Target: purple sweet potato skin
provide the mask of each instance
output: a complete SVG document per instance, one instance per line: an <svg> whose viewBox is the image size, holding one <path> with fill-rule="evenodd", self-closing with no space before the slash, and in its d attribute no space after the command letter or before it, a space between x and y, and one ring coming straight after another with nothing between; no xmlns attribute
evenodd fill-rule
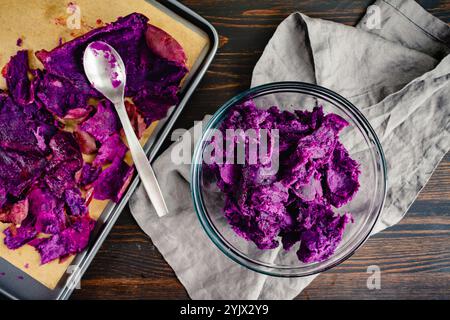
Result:
<svg viewBox="0 0 450 320"><path fill-rule="evenodd" d="M51 158L45 172L44 181L53 194L59 198L63 198L64 192L68 189L74 188L76 184L75 177L76 172L81 169L83 162L82 156L80 148L75 139L74 135L70 132L60 131L52 138L49 144L52 151Z"/></svg>
<svg viewBox="0 0 450 320"><path fill-rule="evenodd" d="M111 199L115 202L118 202L121 198L124 192L126 187L130 182L134 171L133 167L128 166L120 157L116 157L110 166L101 173L98 178L93 184L94 190L94 198L100 200Z"/></svg>
<svg viewBox="0 0 450 320"><path fill-rule="evenodd" d="M20 200L5 208L0 209L0 222L7 223L12 223L16 225L19 225L27 218L29 209L29 203L28 198L24 198L26 199Z"/></svg>
<svg viewBox="0 0 450 320"><path fill-rule="evenodd" d="M86 206L85 201L82 196L81 191L77 188L71 188L73 189L69 189L65 190L64 194L64 198L67 208L68 213L72 216L83 216L88 212Z"/></svg>
<svg viewBox="0 0 450 320"><path fill-rule="evenodd" d="M36 229L31 226L22 226L14 230L11 226L4 231L5 237L4 242L6 246L10 249L15 249L19 248L25 244L29 242L36 237L37 233Z"/></svg>
<svg viewBox="0 0 450 320"><path fill-rule="evenodd" d="M128 149L126 145L122 141L118 134L113 134L106 139L99 149L96 157L93 162L93 165L98 167L101 166L112 163L116 157L123 159Z"/></svg>
<svg viewBox="0 0 450 320"><path fill-rule="evenodd" d="M332 255L341 241L346 225L353 220L348 212L342 215L334 213L333 209L343 206L351 200L359 189L359 164L350 157L346 149L339 141L339 134L349 123L336 114L324 114L322 107L317 107L310 111L281 112L277 107L272 107L267 110L259 109L251 100L232 108L220 127L224 138L221 144L224 148L215 140L211 142L216 147L212 165L204 165L215 174L218 186L225 195L224 215L235 232L240 236L254 243L259 249L273 249L279 246L279 238L285 250L290 250L296 243L300 242L297 254L299 260L304 263L323 261ZM237 143L226 136L227 129L278 130L278 149L268 149L268 156L250 164L247 151L245 165L216 160L225 159L236 151ZM271 166L275 152L279 157L279 169L275 172L267 171ZM246 139L247 150L250 139Z"/></svg>
<svg viewBox="0 0 450 320"><path fill-rule="evenodd" d="M49 52L44 50L37 52L36 55L42 63L48 72L62 81L67 81L83 95L87 95L95 97L101 97L100 93L93 89L84 74L81 63L84 50L91 41L103 41L113 46L122 57L126 70L127 81L125 95L132 98L138 108L144 115L147 124L166 115L168 108L178 102L177 92L181 81L188 71L185 64L186 60L185 55L178 43L171 37L159 29L148 24L148 19L140 14L134 13L120 19L104 27L95 29L76 39L69 41ZM172 48L177 50L170 54L166 51ZM163 45L157 45L156 41L164 41Z"/></svg>
<svg viewBox="0 0 450 320"><path fill-rule="evenodd" d="M38 241L34 241L30 244L37 249L41 256L41 264L45 264L56 259L65 257L69 255L81 252L88 244L90 234L95 225L95 221L87 216L82 217L77 219L72 223L70 227L66 228L62 232L45 239L38 239Z"/></svg>
<svg viewBox="0 0 450 320"><path fill-rule="evenodd" d="M98 104L96 113L90 118L85 121L80 125L80 129L88 133L95 138L98 142L103 143L113 134L118 133L120 126L119 120L117 115L111 102L104 100Z"/></svg>
<svg viewBox="0 0 450 320"><path fill-rule="evenodd" d="M17 54L11 58L9 62L6 66L5 76L8 89L12 97L16 103L22 106L31 103L32 101L30 90L31 83L28 77L28 51L22 50L17 52Z"/></svg>
<svg viewBox="0 0 450 320"><path fill-rule="evenodd" d="M64 202L56 197L48 190L41 188L35 188L29 193L30 209L30 213L34 219L35 223L34 224L35 229L39 232L49 234L57 234L64 230L68 222L64 208Z"/></svg>
<svg viewBox="0 0 450 320"><path fill-rule="evenodd" d="M89 163L85 163L82 168L78 183L82 187L86 187L91 184L97 179L100 174L102 170L102 168L100 167L96 167Z"/></svg>
<svg viewBox="0 0 450 320"><path fill-rule="evenodd" d="M37 92L37 97L42 104L53 114L58 117L63 118L75 110L84 110L88 112L87 108L89 95L79 91L73 84L64 79L48 73L45 73L39 82Z"/></svg>

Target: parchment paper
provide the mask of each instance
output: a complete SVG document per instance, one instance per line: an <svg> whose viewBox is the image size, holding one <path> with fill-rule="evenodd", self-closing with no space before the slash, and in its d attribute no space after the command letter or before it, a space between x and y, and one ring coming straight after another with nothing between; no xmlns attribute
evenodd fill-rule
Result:
<svg viewBox="0 0 450 320"><path fill-rule="evenodd" d="M49 50L57 46L60 40L68 41L92 29L116 20L119 16L124 16L137 11L147 16L151 23L161 28L173 36L183 46L188 58L187 64L190 70L210 40L201 30L193 30L186 24L160 10L158 6L142 0L98 0L94 1L90 0L67 1L63 0L1 0L0 5L0 41L1 45L0 54L0 68L4 66L18 50L25 49L30 50L30 63L32 67L43 67L33 54L35 50L45 49ZM4 236L2 232L8 225L0 223L0 256L52 290L55 287L72 261L73 257L61 263L54 261L45 265L40 265L40 255L30 246L26 245L16 250L9 250L3 243ZM97 220L109 201L93 200L89 207L90 215ZM76 25L70 23L74 7L69 4L76 5L80 16L80 29L72 29L68 27ZM149 138L157 123L155 121L146 131L140 142L144 143ZM0 88L5 88L5 79L0 76ZM22 46L17 46L18 38L22 39ZM132 163L129 153L126 158L127 162Z"/></svg>

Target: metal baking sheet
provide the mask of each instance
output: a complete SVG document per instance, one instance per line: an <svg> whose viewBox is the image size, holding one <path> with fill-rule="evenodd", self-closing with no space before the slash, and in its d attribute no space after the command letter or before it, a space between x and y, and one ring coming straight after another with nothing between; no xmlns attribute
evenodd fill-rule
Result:
<svg viewBox="0 0 450 320"><path fill-rule="evenodd" d="M119 204L110 203L105 209L100 217L92 234L90 244L85 251L77 255L56 287L52 290L48 288L5 260L0 257L0 267L4 274L0 274L0 292L10 299L33 299L64 300L69 298L84 273L87 269L106 238L139 182L139 177L136 175ZM175 122L209 66L217 50L218 44L218 36L216 31L210 23L196 13L175 0L170 0L159 2L152 0L145 0L170 15L175 19L191 28L204 32L209 37L209 44L197 60L184 82L181 91L179 104L171 108L167 117L159 122L144 148L151 162L153 160L159 149L170 132Z"/></svg>

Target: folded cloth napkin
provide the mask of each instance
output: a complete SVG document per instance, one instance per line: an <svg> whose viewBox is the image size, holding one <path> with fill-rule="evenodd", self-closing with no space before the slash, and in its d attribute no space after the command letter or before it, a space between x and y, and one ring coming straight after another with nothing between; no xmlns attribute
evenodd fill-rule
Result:
<svg viewBox="0 0 450 320"><path fill-rule="evenodd" d="M373 232L377 232L400 221L450 146L450 27L428 13L414 1L404 0L379 0L367 10L366 14L356 28L320 19L312 19L301 13L293 13L280 24L253 71L252 86L275 81L301 81L315 83L329 88L344 96L360 109L372 125L381 141L387 161L388 187L386 202L380 219ZM192 299L291 299L298 295L316 276L289 279L270 277L246 269L233 262L220 252L208 238L198 222L192 206L189 186L190 166L185 164L176 164L171 161L171 151L177 147L176 142L155 161L154 166L171 213L162 219L158 218L141 185L130 200L130 208L139 225L151 238L154 244L172 267Z"/></svg>

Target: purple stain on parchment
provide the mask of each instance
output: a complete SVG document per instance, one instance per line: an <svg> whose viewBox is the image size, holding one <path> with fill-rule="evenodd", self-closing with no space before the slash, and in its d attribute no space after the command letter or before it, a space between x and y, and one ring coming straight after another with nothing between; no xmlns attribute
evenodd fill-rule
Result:
<svg viewBox="0 0 450 320"><path fill-rule="evenodd" d="M25 269L28 269L29 267L29 263L26 263L24 266Z"/></svg>
<svg viewBox="0 0 450 320"><path fill-rule="evenodd" d="M22 38L18 38L16 42L16 44L19 48L20 47L23 45L23 39Z"/></svg>

